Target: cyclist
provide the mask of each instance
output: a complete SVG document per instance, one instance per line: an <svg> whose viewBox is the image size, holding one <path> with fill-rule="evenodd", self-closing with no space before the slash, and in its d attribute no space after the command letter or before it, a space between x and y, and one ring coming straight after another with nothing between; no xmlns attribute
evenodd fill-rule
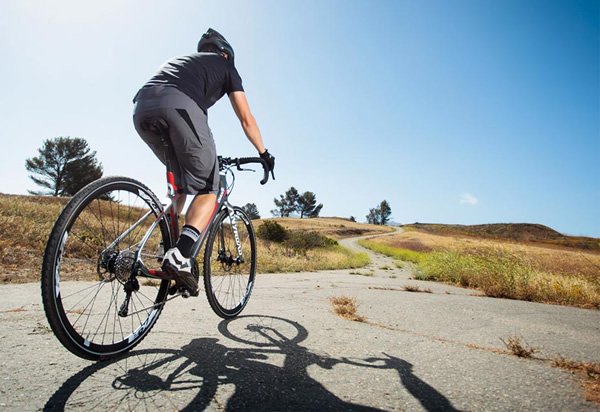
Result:
<svg viewBox="0 0 600 412"><path fill-rule="evenodd" d="M198 282L192 274L191 250L209 221L215 205L219 182L218 162L214 140L207 122L207 110L226 93L247 137L272 172L275 158L265 149L260 131L248 105L241 78L234 65L234 50L221 33L209 28L199 41L196 53L173 58L164 63L153 77L139 90L134 99L134 124L137 132L160 160L165 163L164 149L160 137L152 132L145 121L150 118L165 119L168 125L171 152L169 156L177 187L184 191L177 204L178 212L182 212L187 194L194 196L185 216L185 224L175 246L167 251L163 260L163 269L173 276L178 284L186 288L191 295L198 296Z"/></svg>

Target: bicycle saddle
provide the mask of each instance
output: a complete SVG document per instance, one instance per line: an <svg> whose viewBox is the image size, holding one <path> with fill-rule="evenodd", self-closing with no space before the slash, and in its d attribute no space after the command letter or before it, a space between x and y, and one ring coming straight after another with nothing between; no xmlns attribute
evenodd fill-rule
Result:
<svg viewBox="0 0 600 412"><path fill-rule="evenodd" d="M158 136L168 139L169 135L169 126L166 120L158 117L150 116L142 120L141 126L144 131L148 131Z"/></svg>

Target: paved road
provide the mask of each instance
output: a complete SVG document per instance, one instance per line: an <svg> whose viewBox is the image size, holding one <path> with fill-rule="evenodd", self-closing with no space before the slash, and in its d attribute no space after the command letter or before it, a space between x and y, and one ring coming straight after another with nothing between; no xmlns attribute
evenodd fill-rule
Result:
<svg viewBox="0 0 600 412"><path fill-rule="evenodd" d="M532 345L541 347L540 358L552 358L558 354L574 360L598 361L600 357L600 312L596 311L481 297L465 289L412 280L410 270L395 268L388 259L377 255L369 269L293 274L260 275L252 297L242 317L226 323L212 313L204 297L170 302L150 335L127 357L113 362L93 363L78 359L65 350L48 330L37 284L0 286L0 353L1 357L0 410L159 410L221 410L598 410L599 406L585 401L579 377L552 367L548 361L520 359L500 352L506 348L499 338L519 335ZM356 297L364 323L347 321L333 314L329 298L335 296ZM406 285L432 290L432 294L402 291Z"/></svg>

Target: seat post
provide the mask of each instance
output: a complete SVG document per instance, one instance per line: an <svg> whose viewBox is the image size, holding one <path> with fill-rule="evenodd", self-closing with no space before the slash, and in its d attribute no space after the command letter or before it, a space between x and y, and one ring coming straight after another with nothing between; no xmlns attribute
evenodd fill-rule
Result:
<svg viewBox="0 0 600 412"><path fill-rule="evenodd" d="M168 188L168 193L167 193L170 198L174 197L178 191L178 189L175 183L174 175L171 168L170 146L170 142L168 138L164 136L161 136L161 139L163 146L165 163L166 167L167 178Z"/></svg>

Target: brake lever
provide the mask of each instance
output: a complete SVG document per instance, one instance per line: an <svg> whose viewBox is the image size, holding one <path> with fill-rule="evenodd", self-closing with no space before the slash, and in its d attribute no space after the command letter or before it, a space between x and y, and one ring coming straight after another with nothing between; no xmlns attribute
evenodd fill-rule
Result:
<svg viewBox="0 0 600 412"><path fill-rule="evenodd" d="M254 169L243 169L238 163L237 168L237 170L240 171L247 171L256 172L256 170Z"/></svg>

